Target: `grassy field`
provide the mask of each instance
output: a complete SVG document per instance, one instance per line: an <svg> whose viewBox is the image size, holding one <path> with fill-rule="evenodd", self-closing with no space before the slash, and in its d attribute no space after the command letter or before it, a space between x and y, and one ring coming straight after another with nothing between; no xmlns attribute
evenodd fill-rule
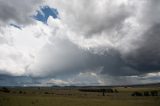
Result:
<svg viewBox="0 0 160 106"><path fill-rule="evenodd" d="M140 92L147 91L156 90L160 92L160 88L127 88L119 87L121 88L116 88L118 91L118 93L106 93L104 97L101 92L81 92L77 89L62 89L42 88L9 88L9 93L4 92L0 91L0 106L160 106L160 96L131 96L132 93L136 91Z"/></svg>

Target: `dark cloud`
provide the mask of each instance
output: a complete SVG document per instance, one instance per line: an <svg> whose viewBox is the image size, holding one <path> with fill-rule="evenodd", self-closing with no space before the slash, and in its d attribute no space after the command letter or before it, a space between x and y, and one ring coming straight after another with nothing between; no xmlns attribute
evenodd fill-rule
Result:
<svg viewBox="0 0 160 106"><path fill-rule="evenodd" d="M57 79L58 78L50 77L38 77L34 78L36 77L19 76L13 76L2 74L0 76L0 86L52 86L56 85L60 86L77 85L82 86L93 85L97 85L102 84L98 81L100 80L96 78L96 76L91 75L88 73L84 73L82 74L76 74L73 76L72 76L65 78L62 77Z"/></svg>
<svg viewBox="0 0 160 106"><path fill-rule="evenodd" d="M105 52L101 54L95 53L89 49L85 49L81 48L69 40L65 39L57 39L52 43L54 44L50 44L46 45L42 51L41 55L38 58L38 62L30 66L28 72L33 76L54 76L66 74L70 74L82 72L85 72L89 70L97 71L97 68L102 68L101 73L104 74L108 74L114 76L120 76L137 75L139 72L137 70L133 69L129 66L125 62L121 57L120 53L112 48L107 51L109 52Z"/></svg>
<svg viewBox="0 0 160 106"><path fill-rule="evenodd" d="M20 0L0 0L0 24L3 25L9 24L12 23L16 23L22 25L24 25L32 23L33 21L31 17L35 11L37 7L42 1L43 0L22 0L24 1Z"/></svg>
<svg viewBox="0 0 160 106"><path fill-rule="evenodd" d="M0 77L0 86L22 86L26 84L31 84L35 83L36 85L35 80L32 79L32 78L24 76L13 76L1 74Z"/></svg>
<svg viewBox="0 0 160 106"><path fill-rule="evenodd" d="M133 68L139 71L141 74L155 72L159 72L160 70L160 47L159 49L160 41L160 36L159 38L160 30L160 24L156 24L154 25L150 28L142 35L143 37L143 39L141 41L133 43L136 44L138 43L139 47L126 56L126 60L131 66Z"/></svg>
<svg viewBox="0 0 160 106"><path fill-rule="evenodd" d="M96 72L97 68L101 68L101 74L104 74L114 76L126 76L143 75L148 73L159 72L160 70L160 50L158 44L159 46L160 39L159 35L160 31L160 24L156 24L148 29L146 32L144 32L141 38L144 38L141 40L136 41L132 44L138 45L138 47L132 51L126 54L121 54L120 51L115 48L108 48L107 51L105 50L101 53L93 48L94 49L85 49L80 47L72 42L68 39L61 39L57 38L51 41L53 43L51 44L47 44L42 51L39 62L36 66L39 66L37 70L41 69L41 73L38 73L41 75L52 76L62 75L67 73L67 74L71 73L72 74L74 73L85 72L88 70L92 70ZM34 73L33 75L37 73L32 72ZM98 49L102 49L104 48L100 48ZM45 70L45 72L42 71Z"/></svg>

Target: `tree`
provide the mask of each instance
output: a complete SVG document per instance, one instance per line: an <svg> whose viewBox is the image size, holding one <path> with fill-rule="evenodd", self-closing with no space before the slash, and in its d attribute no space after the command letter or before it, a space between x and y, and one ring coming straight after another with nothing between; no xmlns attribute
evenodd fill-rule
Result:
<svg viewBox="0 0 160 106"><path fill-rule="evenodd" d="M118 90L116 89L113 91L116 93L118 93Z"/></svg>
<svg viewBox="0 0 160 106"><path fill-rule="evenodd" d="M4 87L3 87L1 91L6 92L4 93L9 93L10 91L8 88Z"/></svg>
<svg viewBox="0 0 160 106"><path fill-rule="evenodd" d="M142 93L135 91L137 92L134 92L130 95L135 96L143 96Z"/></svg>
<svg viewBox="0 0 160 106"><path fill-rule="evenodd" d="M155 91L151 91L151 96L158 96L158 91L154 90Z"/></svg>
<svg viewBox="0 0 160 106"><path fill-rule="evenodd" d="M150 95L148 91L145 91L144 94L144 96L150 96Z"/></svg>
<svg viewBox="0 0 160 106"><path fill-rule="evenodd" d="M101 89L103 97L104 96L105 96L106 89L105 91L105 89Z"/></svg>

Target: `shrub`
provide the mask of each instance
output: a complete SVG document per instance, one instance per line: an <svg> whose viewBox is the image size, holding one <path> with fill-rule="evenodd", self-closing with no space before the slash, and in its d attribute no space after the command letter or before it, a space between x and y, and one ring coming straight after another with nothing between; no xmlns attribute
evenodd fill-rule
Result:
<svg viewBox="0 0 160 106"><path fill-rule="evenodd" d="M147 91L145 91L144 94L144 96L150 96L150 93Z"/></svg>
<svg viewBox="0 0 160 106"><path fill-rule="evenodd" d="M132 93L131 96L143 96L143 94L139 92L135 91L137 92Z"/></svg>
<svg viewBox="0 0 160 106"><path fill-rule="evenodd" d="M7 93L11 92L10 91L8 88L4 87L3 87L1 91Z"/></svg>
<svg viewBox="0 0 160 106"><path fill-rule="evenodd" d="M20 91L18 92L21 94L24 92Z"/></svg>
<svg viewBox="0 0 160 106"><path fill-rule="evenodd" d="M50 94L47 92L45 92L45 94Z"/></svg>
<svg viewBox="0 0 160 106"><path fill-rule="evenodd" d="M158 96L158 91L154 90L155 91L151 91L151 96Z"/></svg>
<svg viewBox="0 0 160 106"><path fill-rule="evenodd" d="M118 93L118 90L116 89L113 91L116 93Z"/></svg>

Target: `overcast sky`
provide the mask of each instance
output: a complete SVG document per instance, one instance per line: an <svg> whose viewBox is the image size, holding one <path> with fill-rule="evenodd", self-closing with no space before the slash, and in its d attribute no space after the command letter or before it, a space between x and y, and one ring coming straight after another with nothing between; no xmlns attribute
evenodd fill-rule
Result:
<svg viewBox="0 0 160 106"><path fill-rule="evenodd" d="M148 83L153 83L160 82L160 6L160 0L0 0L0 86L32 86L73 85L112 85Z"/></svg>

